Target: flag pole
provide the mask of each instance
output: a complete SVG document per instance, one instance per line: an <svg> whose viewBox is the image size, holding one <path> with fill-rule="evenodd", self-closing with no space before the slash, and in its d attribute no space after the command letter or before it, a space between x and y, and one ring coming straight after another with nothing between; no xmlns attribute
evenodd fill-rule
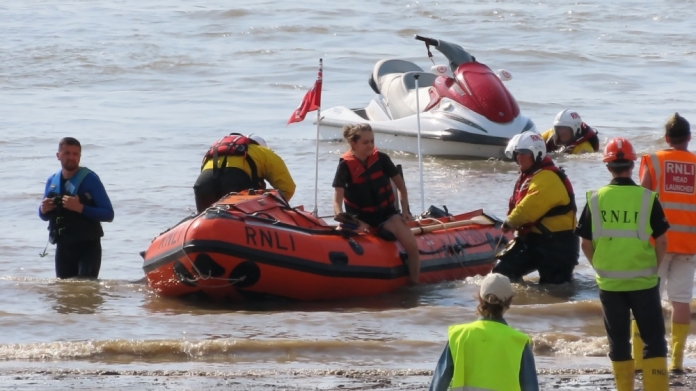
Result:
<svg viewBox="0 0 696 391"><path fill-rule="evenodd" d="M420 107L419 106L419 74L414 74L415 84L416 103L417 125L417 131L418 129L417 138L418 157L420 176L420 182L421 204L421 213L426 211L425 210L424 187L423 170L422 158L421 139Z"/></svg>
<svg viewBox="0 0 696 391"><path fill-rule="evenodd" d="M319 100L317 110L317 123L316 140L315 163L315 180L314 203L314 208L312 214L316 217L318 217L318 177L319 155L320 130L321 112L321 102ZM322 89L323 87L323 59L320 58L319 63L318 79L321 83ZM321 94L321 90L317 93Z"/></svg>

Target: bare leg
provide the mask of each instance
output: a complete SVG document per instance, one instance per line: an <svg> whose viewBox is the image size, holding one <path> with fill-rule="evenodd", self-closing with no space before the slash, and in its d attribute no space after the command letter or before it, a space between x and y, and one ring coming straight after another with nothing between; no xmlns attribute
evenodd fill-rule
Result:
<svg viewBox="0 0 696 391"><path fill-rule="evenodd" d="M417 242L415 237L401 215L394 215L384 224L383 228L393 234L406 251L408 256L408 265L410 280L413 284L417 284L419 279L420 269L420 260Z"/></svg>

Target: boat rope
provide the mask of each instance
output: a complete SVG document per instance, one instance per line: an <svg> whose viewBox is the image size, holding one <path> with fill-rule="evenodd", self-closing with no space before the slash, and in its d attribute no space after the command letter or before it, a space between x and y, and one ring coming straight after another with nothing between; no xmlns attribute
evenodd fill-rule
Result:
<svg viewBox="0 0 696 391"><path fill-rule="evenodd" d="M216 277L212 277L211 271L207 271L209 272L205 276L190 257L188 253L184 248L188 231L193 224L189 224L184 233L183 238L181 242L181 249L192 268L195 273L194 277L196 281L202 280L203 281L211 280L213 281L217 280L224 281L228 284L217 286L213 286L205 287L209 289L214 288L226 288L227 286L236 284L245 280L247 276L245 275L235 279L224 278ZM225 208L218 208L216 211L217 213L229 211L229 207Z"/></svg>
<svg viewBox="0 0 696 391"><path fill-rule="evenodd" d="M424 221L429 221L433 222L442 226L448 239L450 251L455 257L460 266L465 267L463 260L459 259L459 254L454 250L454 246L452 242L452 239L448 231L447 225L443 222L435 218L427 217L416 220L416 222L423 233L422 228L420 223Z"/></svg>

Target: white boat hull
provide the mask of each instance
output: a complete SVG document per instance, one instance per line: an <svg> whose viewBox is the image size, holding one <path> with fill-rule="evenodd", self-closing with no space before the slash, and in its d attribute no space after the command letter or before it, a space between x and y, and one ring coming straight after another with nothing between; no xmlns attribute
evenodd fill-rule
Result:
<svg viewBox="0 0 696 391"><path fill-rule="evenodd" d="M510 138L519 133L529 130L536 131L534 123L525 116L520 115L510 122L505 124L494 123L482 116L469 110L464 110L460 105L452 104L443 99L442 103L428 112L420 113L421 145L421 154L426 155L451 158L493 158L500 159L504 158L504 150ZM378 148L418 154L418 119L416 115L392 120L382 98L379 94L365 109L352 109L342 106L334 107L321 112L320 135L321 140L342 140L342 126L360 123L369 123L375 133L375 142Z"/></svg>

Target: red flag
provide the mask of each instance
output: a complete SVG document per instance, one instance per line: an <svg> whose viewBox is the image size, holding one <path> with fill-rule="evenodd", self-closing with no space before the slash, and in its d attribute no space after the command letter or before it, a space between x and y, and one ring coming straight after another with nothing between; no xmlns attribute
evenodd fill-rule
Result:
<svg viewBox="0 0 696 391"><path fill-rule="evenodd" d="M301 103L288 120L288 125L295 122L302 122L308 112L318 110L321 104L322 78L322 61L320 58L320 64L317 79L313 86L305 95Z"/></svg>

